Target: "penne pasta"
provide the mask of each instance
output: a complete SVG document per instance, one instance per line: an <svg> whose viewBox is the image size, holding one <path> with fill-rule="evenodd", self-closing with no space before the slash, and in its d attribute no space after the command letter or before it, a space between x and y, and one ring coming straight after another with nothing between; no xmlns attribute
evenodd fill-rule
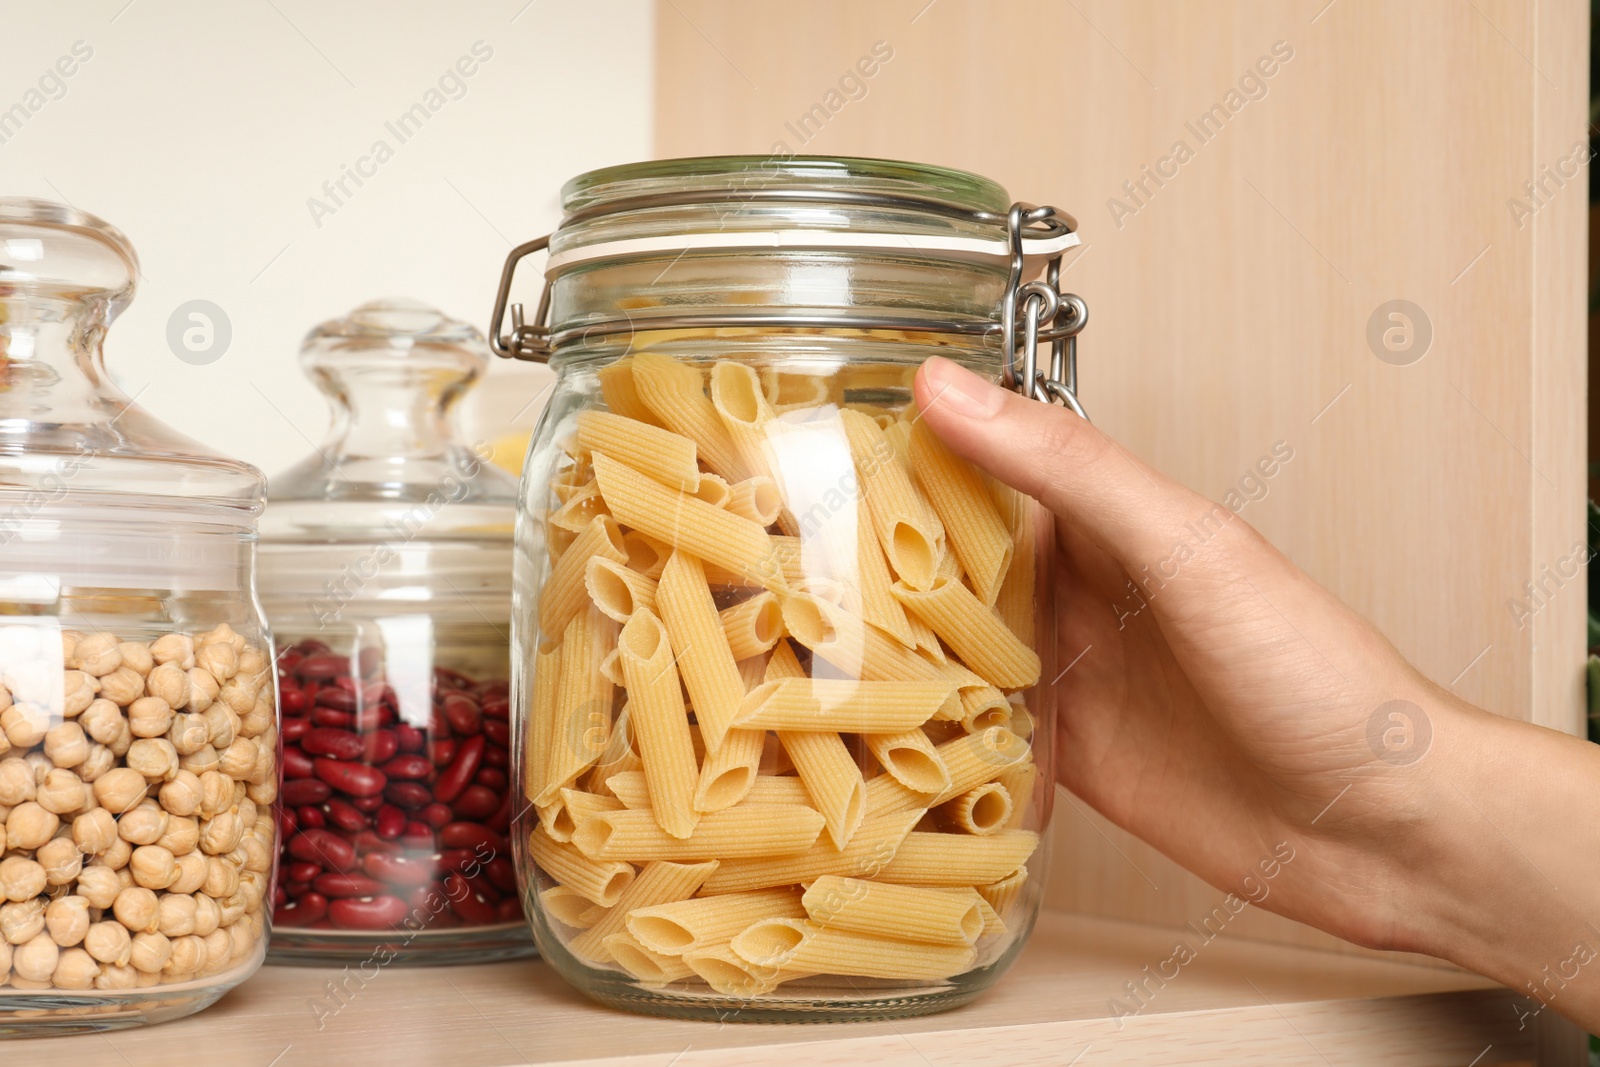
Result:
<svg viewBox="0 0 1600 1067"><path fill-rule="evenodd" d="M726 480L715 474L706 473L701 476L699 488L691 493L695 498L716 508L725 508L731 496L731 486Z"/></svg>
<svg viewBox="0 0 1600 1067"><path fill-rule="evenodd" d="M688 838L698 821L693 804L698 771L694 748L671 645L666 630L652 612L636 611L623 628L618 642L620 661L628 692L631 721L651 799L654 820L663 832L676 838ZM671 855L645 858L678 858Z"/></svg>
<svg viewBox="0 0 1600 1067"><path fill-rule="evenodd" d="M597 962L608 962L612 956L602 943L606 937L624 930L627 914L636 909L692 897L718 865L717 861L686 864L658 861L645 864L633 880L616 899L614 903L598 914L590 913L583 917L592 925L570 943L569 948L582 958Z"/></svg>
<svg viewBox="0 0 1600 1067"><path fill-rule="evenodd" d="M809 882L827 874L872 878L888 865L902 842L922 816L922 809L890 813L865 819L845 849L836 849L830 841L822 841L795 856L724 860L701 889L704 896Z"/></svg>
<svg viewBox="0 0 1600 1067"><path fill-rule="evenodd" d="M840 974L896 980L935 980L949 977L970 968L975 955L971 945L948 945L910 942L821 927L805 919L769 919L758 922L729 942L733 951L751 964L803 970L821 974Z"/></svg>
<svg viewBox="0 0 1600 1067"><path fill-rule="evenodd" d="M976 890L991 906L999 918L1003 919L1019 896L1028 876L1028 868L1024 866L1003 878L985 885L976 886Z"/></svg>
<svg viewBox="0 0 1600 1067"><path fill-rule="evenodd" d="M811 804L811 799L803 781L798 776L760 774L753 780L747 793L741 803L758 804Z"/></svg>
<svg viewBox="0 0 1600 1067"><path fill-rule="evenodd" d="M727 941L757 921L774 918L804 918L808 910L802 906L800 892L792 888L774 888L747 892L696 898L632 910L626 921L627 930L645 947L663 955L678 956L689 950Z"/></svg>
<svg viewBox="0 0 1600 1067"><path fill-rule="evenodd" d="M631 357L624 357L600 369L597 374L603 398L609 410L619 416L653 426L661 425L654 414L641 398L634 382L632 369L633 361Z"/></svg>
<svg viewBox="0 0 1600 1067"><path fill-rule="evenodd" d="M910 430L911 469L942 523L951 548L980 600L990 605L994 604L1015 551L1010 531L999 513L983 476L967 462L953 455L925 422L919 421Z"/></svg>
<svg viewBox="0 0 1600 1067"><path fill-rule="evenodd" d="M633 810L649 810L652 805L647 783L642 769L619 772L606 778L606 785L626 809Z"/></svg>
<svg viewBox="0 0 1600 1067"><path fill-rule="evenodd" d="M598 516L609 514L596 482L591 480L571 494L560 506L549 513L548 526L575 534L580 532Z"/></svg>
<svg viewBox="0 0 1600 1067"><path fill-rule="evenodd" d="M702 477L698 464L695 442L679 434L609 412L592 410L579 412L576 418L578 442L586 448L609 456L673 489L693 494L700 488Z"/></svg>
<svg viewBox="0 0 1600 1067"><path fill-rule="evenodd" d="M979 785L993 780L1009 769L1028 760L1031 754L1030 745L1003 727L992 727L978 734L964 734L938 747L938 752L950 774L952 785L933 799L931 806L941 805Z"/></svg>
<svg viewBox="0 0 1600 1067"><path fill-rule="evenodd" d="M720 747L738 712L746 691L699 560L686 552L674 551L657 586L657 602L691 700L704 742L712 753Z"/></svg>
<svg viewBox="0 0 1600 1067"><path fill-rule="evenodd" d="M936 813L936 817L945 827L952 827L961 832L980 836L993 834L1007 827L1014 809L1012 798L1004 786L997 782L988 782L973 788L945 803Z"/></svg>
<svg viewBox="0 0 1600 1067"><path fill-rule="evenodd" d="M771 649L784 634L781 606L774 594L765 591L724 609L718 615L723 632L733 656L739 661L759 656Z"/></svg>
<svg viewBox="0 0 1600 1067"><path fill-rule="evenodd" d="M881 546L865 508L860 508L856 513L857 545L854 573L858 603L856 609L865 621L885 631L906 647L913 648L918 646L919 630L914 628L903 607L894 597L891 590L893 580ZM929 637L933 633L924 627ZM936 637L931 643L937 647Z"/></svg>
<svg viewBox="0 0 1600 1067"><path fill-rule="evenodd" d="M704 377L699 369L660 353L640 352L633 356L632 379L640 398L663 426L696 442L700 459L714 472L732 481L746 477L747 470L733 441L711 401L704 393Z"/></svg>
<svg viewBox="0 0 1600 1067"><path fill-rule="evenodd" d="M915 728L896 733L867 733L863 739L869 750L888 775L911 791L931 796L944 792L951 784L950 774L935 746L922 729Z"/></svg>
<svg viewBox="0 0 1600 1067"><path fill-rule="evenodd" d="M610 794L606 783L611 776L627 771L642 771L642 762L639 757L634 742L631 725L631 713L626 703L613 723L607 743L595 765L585 776L587 791L604 795Z"/></svg>
<svg viewBox="0 0 1600 1067"><path fill-rule="evenodd" d="M932 717L954 690L944 681L863 681L852 679L793 678L764 683L744 697L735 724L741 727L792 731L897 733L919 727Z"/></svg>
<svg viewBox="0 0 1600 1067"><path fill-rule="evenodd" d="M593 902L570 888L560 885L555 885L539 893L540 903L545 912L562 924L579 929L587 929L593 925Z"/></svg>
<svg viewBox="0 0 1600 1067"><path fill-rule="evenodd" d="M627 555L627 564L629 568L653 580L658 580L671 551L670 545L635 530L628 530L623 533L623 545Z"/></svg>
<svg viewBox="0 0 1600 1067"><path fill-rule="evenodd" d="M993 726L1009 727L1012 719L1012 708L1004 693L992 686L961 688L959 695L962 712L960 722L967 732L976 733Z"/></svg>
<svg viewBox="0 0 1600 1067"><path fill-rule="evenodd" d="M747 999L772 992L782 982L810 976L809 972L751 964L740 957L725 943L686 951L681 958L693 971L715 991L724 995Z"/></svg>
<svg viewBox="0 0 1600 1067"><path fill-rule="evenodd" d="M874 876L874 880L906 885L937 886L970 886L994 882L1023 865L1037 847L1039 835L1026 830L1006 830L987 836L915 832L908 834L891 860Z"/></svg>
<svg viewBox="0 0 1600 1067"><path fill-rule="evenodd" d="M584 583L589 559L598 557L624 564L627 557L621 541L621 531L616 521L609 516L599 515L592 519L554 565L539 597L538 614L540 633L545 640L555 639L588 602L588 594Z"/></svg>
<svg viewBox="0 0 1600 1067"><path fill-rule="evenodd" d="M667 488L604 454L594 455L597 481L601 494L616 521L768 587L779 590L787 588L769 536L761 526L678 491Z"/></svg>
<svg viewBox="0 0 1600 1067"><path fill-rule="evenodd" d="M962 584L938 577L927 590L917 590L898 582L893 588L894 594L908 610L923 619L935 632L970 668L998 687L1005 689L1025 689L1039 681L1040 657L1010 630L998 616Z"/></svg>
<svg viewBox="0 0 1600 1067"><path fill-rule="evenodd" d="M592 556L585 566L584 585L591 600L600 611L618 623L625 623L637 609L654 611L656 582L645 575L626 566L623 562L600 556Z"/></svg>
<svg viewBox="0 0 1600 1067"><path fill-rule="evenodd" d="M711 403L732 441L744 469L754 475L771 478L773 466L767 443L766 427L777 417L762 390L756 370L747 364L721 360L713 365L710 375L710 393Z"/></svg>
<svg viewBox="0 0 1600 1067"><path fill-rule="evenodd" d="M1001 772L997 780L1006 790L1012 802L1012 809L1004 825L1005 829L1021 829L1032 799L1036 780L1038 776L1038 766L1031 759L1012 766Z"/></svg>
<svg viewBox="0 0 1600 1067"><path fill-rule="evenodd" d="M602 673L600 664L615 642L617 625L594 610L583 610L567 624L561 645L554 720L545 753L545 771L540 794L534 798L535 804L552 805L559 797L560 788L567 786L597 761L610 740L614 686Z"/></svg>
<svg viewBox="0 0 1600 1067"><path fill-rule="evenodd" d="M702 813L719 811L744 801L757 776L766 738L766 732L759 730L729 729L715 752L708 752L702 762L693 802L695 811ZM804 798L799 803L809 803Z"/></svg>
<svg viewBox="0 0 1600 1067"><path fill-rule="evenodd" d="M836 732L795 732L777 730L778 739L794 764L815 808L824 818L830 839L836 848L843 849L859 827L865 812L865 788L860 769L850 751Z"/></svg>
<svg viewBox="0 0 1600 1067"><path fill-rule="evenodd" d="M668 984L688 977L695 972L678 957L660 955L644 946L630 933L622 931L607 936L601 941L612 959L625 970L643 983L650 985Z"/></svg>
<svg viewBox="0 0 1600 1067"><path fill-rule="evenodd" d="M796 593L783 598L783 613L786 632L848 677L890 682L938 680L946 676L945 672L855 615L816 596Z"/></svg>
<svg viewBox="0 0 1600 1067"><path fill-rule="evenodd" d="M984 931L987 905L974 890L956 891L905 886L825 875L815 880L805 891L802 901L807 917L817 926L903 940L965 946L972 945Z"/></svg>
<svg viewBox="0 0 1600 1067"><path fill-rule="evenodd" d="M546 765L557 718L557 700L561 651L558 645L548 650L535 652L534 661L534 693L527 730L526 750L523 763L525 796L531 803L544 793L546 778Z"/></svg>
<svg viewBox="0 0 1600 1067"><path fill-rule="evenodd" d="M915 486L874 421L858 412L844 411L839 413L862 486L862 497L879 540L894 572L911 588L927 589L933 582L945 535L940 520Z"/></svg>
<svg viewBox="0 0 1600 1067"><path fill-rule="evenodd" d="M614 797L564 787L560 792L560 802L546 821L542 809L540 814L546 830L555 841L570 842L572 833L578 822L593 812L603 810L617 810L623 807L622 803Z"/></svg>
<svg viewBox="0 0 1600 1067"><path fill-rule="evenodd" d="M702 816L689 838L676 838L663 832L651 811L629 810L599 812L584 821L573 833L573 845L585 855L600 860L624 857L637 861L656 859L683 861L785 856L803 853L815 843L824 826L823 815L808 807L769 805L741 805Z"/></svg>
<svg viewBox="0 0 1600 1067"><path fill-rule="evenodd" d="M729 497L724 505L731 512L766 527L776 523L783 509L783 498L774 480L768 476L756 475L731 485Z"/></svg>
<svg viewBox="0 0 1600 1067"><path fill-rule="evenodd" d="M1037 507L1032 499L1002 484L993 483L997 509L1007 526L1013 541L1012 559L993 605L1000 617L1021 642L1031 647L1035 644L1034 590L1036 578Z"/></svg>
<svg viewBox="0 0 1600 1067"><path fill-rule="evenodd" d="M626 862L592 860L570 844L554 841L540 826L529 835L529 854L536 864L558 883L578 893L594 903L607 907L614 906L636 875L634 868Z"/></svg>
<svg viewBox="0 0 1600 1067"><path fill-rule="evenodd" d="M918 792L909 788L888 773L884 773L867 780L865 793L867 818L872 818L894 813L928 808L937 795Z"/></svg>

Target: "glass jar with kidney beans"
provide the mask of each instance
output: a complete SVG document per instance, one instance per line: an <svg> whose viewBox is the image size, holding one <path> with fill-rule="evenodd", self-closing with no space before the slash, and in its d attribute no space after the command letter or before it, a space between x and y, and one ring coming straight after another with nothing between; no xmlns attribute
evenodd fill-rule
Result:
<svg viewBox="0 0 1600 1067"><path fill-rule="evenodd" d="M333 401L333 435L316 453L271 480L261 550L263 604L281 650L277 667L284 720L283 844L275 896L273 962L452 963L533 953L520 907L507 836L510 822L508 684L511 540L516 484L455 436L449 408L484 371L488 353L475 329L420 305L386 300L312 330L301 353L304 368Z"/></svg>

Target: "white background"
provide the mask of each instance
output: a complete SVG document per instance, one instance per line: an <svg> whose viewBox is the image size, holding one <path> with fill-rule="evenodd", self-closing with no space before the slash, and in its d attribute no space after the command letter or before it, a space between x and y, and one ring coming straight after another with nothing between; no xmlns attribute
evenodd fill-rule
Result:
<svg viewBox="0 0 1600 1067"><path fill-rule="evenodd" d="M133 303L111 330L105 352L113 378L149 410L185 434L273 473L307 453L328 427L326 404L297 365L300 340L311 326L371 299L390 295L420 299L486 330L498 274L510 245L547 232L557 220L560 183L580 171L650 156L652 16L648 0L499 0L481 3L402 3L251 0L225 4L114 0L74 5L6 1L0 111L12 107L79 40L94 50L65 87L0 147L0 193L63 200L109 220L132 238L144 275ZM232 322L232 345L215 363L196 367L179 360L166 344L167 320L177 306L197 297L219 304ZM542 369L496 361L467 413L469 436L490 437L550 380ZM478 41L494 54L404 145L386 130ZM306 203L382 137L396 152L342 207L316 224ZM530 428L538 405L516 419Z"/></svg>

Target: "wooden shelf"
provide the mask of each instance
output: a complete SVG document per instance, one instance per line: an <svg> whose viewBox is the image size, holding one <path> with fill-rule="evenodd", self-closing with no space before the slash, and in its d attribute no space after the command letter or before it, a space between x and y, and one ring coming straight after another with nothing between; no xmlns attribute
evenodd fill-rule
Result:
<svg viewBox="0 0 1600 1067"><path fill-rule="evenodd" d="M172 1024L100 1035L6 1042L3 1062L41 1067L78 1067L87 1061L131 1067L165 1067L215 1056L220 1063L279 1067L331 1063L491 1065L584 1063L589 1067L732 1067L751 1063L888 1064L915 1067L1103 1063L1268 1065L1382 1063L1389 1067L1531 1062L1536 1028L1518 1031L1515 993L1465 973L1226 938L1202 945L1192 932L1184 936L1197 955L1133 1017L1117 1020L1110 1003L1113 996L1132 1006L1123 985L1169 957L1180 931L1048 912L1016 967L977 1003L942 1015L880 1023L793 1025L712 1024L658 1019L606 1009L584 999L537 961L448 968L383 969L320 1027L313 1007L336 970L270 966L205 1013Z"/></svg>

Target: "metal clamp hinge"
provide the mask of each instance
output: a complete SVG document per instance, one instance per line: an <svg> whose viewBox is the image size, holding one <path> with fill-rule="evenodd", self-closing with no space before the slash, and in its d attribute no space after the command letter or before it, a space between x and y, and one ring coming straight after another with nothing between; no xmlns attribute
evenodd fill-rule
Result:
<svg viewBox="0 0 1600 1067"><path fill-rule="evenodd" d="M1036 207L1020 202L1012 205L1006 221L1011 252L1011 268L1001 314L1003 384L1019 393L1045 403L1059 403L1084 418L1088 417L1078 398L1076 339L1087 323L1087 305L1081 297L1060 290L1061 257L1057 255L1048 262L1045 278L1023 283L1024 259L1022 238L1029 227L1051 220L1058 212L1051 206ZM1048 374L1039 368L1038 342L1048 341L1052 349Z"/></svg>

